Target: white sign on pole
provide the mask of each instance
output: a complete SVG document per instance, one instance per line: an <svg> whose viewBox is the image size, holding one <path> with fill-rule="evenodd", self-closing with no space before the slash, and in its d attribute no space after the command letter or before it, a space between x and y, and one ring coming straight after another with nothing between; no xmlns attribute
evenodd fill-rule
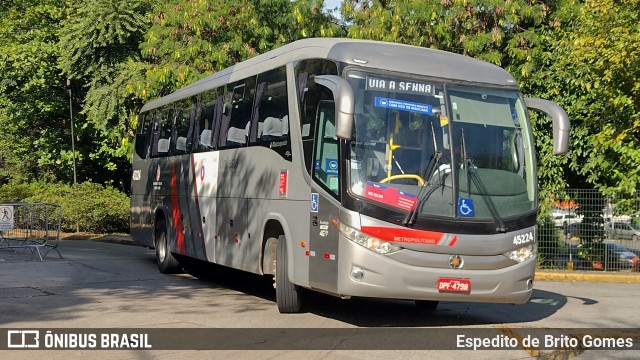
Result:
<svg viewBox="0 0 640 360"><path fill-rule="evenodd" d="M13 206L7 205L0 205L0 231L8 231L13 229L14 225L14 217Z"/></svg>

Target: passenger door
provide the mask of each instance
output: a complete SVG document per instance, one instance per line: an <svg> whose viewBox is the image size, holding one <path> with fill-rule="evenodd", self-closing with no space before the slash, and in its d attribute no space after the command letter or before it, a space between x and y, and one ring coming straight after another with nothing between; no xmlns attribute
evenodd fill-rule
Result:
<svg viewBox="0 0 640 360"><path fill-rule="evenodd" d="M339 141L335 135L335 106L333 101L320 101L318 106L313 157L311 207L310 217L309 272L309 281L311 287L332 292L337 292L338 261L338 244L339 230L337 226L340 212L340 182Z"/></svg>

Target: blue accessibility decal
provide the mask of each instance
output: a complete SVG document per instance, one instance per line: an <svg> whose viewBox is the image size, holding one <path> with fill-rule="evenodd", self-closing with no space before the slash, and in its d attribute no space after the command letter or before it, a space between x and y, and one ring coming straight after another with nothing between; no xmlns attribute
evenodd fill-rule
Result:
<svg viewBox="0 0 640 360"><path fill-rule="evenodd" d="M474 215L474 204L473 199L467 198L459 198L458 201L458 216L465 217L473 217Z"/></svg>

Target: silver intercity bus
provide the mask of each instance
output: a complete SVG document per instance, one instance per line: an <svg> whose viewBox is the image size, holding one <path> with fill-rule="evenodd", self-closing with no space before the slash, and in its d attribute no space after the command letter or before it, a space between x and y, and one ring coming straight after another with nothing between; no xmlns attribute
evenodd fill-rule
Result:
<svg viewBox="0 0 640 360"><path fill-rule="evenodd" d="M182 259L193 258L274 277L278 309L282 312L301 311L301 287L346 298L353 296L416 300L418 307L435 308L440 301L523 303L529 299L533 287L536 252L537 177L533 138L527 108L541 111L552 117L555 154L566 153L570 123L564 110L549 101L523 98L513 77L499 67L461 55L413 46L361 40L323 38L300 40L235 65L143 106L139 119L132 173L131 236L140 244L155 248L160 272L176 271Z"/></svg>

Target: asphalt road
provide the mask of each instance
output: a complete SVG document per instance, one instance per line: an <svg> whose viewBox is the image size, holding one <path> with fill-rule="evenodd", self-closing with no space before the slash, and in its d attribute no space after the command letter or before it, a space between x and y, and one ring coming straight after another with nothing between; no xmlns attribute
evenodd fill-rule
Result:
<svg viewBox="0 0 640 360"><path fill-rule="evenodd" d="M587 332L601 328L639 328L640 320L640 286L634 284L579 281L537 281L530 303L518 306L493 304L441 303L437 311L417 310L412 301L364 299L343 300L322 294L306 293L305 313L279 315L275 302L275 293L269 279L216 266L192 266L191 274L162 275L156 269L153 250L129 245L80 240L62 240L59 249L64 258L60 260L55 252L49 253L43 262L28 252L0 250L0 328L5 330L0 336L4 338L7 329L115 329L202 329L230 329L223 344L232 344L223 350L203 351L180 349L170 345L166 350L149 349L108 351L54 350L0 350L1 359L24 359L45 355L48 359L89 358L134 359L160 358L291 359L334 359L449 358L458 356L494 359L549 358L639 358L638 350L599 351L587 349L555 350L517 348L512 350L485 350L472 353L460 350L433 351L405 349L401 338L387 350L341 350L340 344L331 339L314 350L298 350L301 343L284 337L274 351L266 345L258 350L243 350L242 340L257 336L250 329L300 329L300 336L313 336L309 329L334 329L338 332L366 328L384 329L393 328L428 330L428 334L481 331L491 334L504 334L521 329L574 328L582 328ZM373 348L381 348L379 335L364 333ZM637 330L632 341L636 350L640 341ZM155 343L156 349L165 345Z"/></svg>

